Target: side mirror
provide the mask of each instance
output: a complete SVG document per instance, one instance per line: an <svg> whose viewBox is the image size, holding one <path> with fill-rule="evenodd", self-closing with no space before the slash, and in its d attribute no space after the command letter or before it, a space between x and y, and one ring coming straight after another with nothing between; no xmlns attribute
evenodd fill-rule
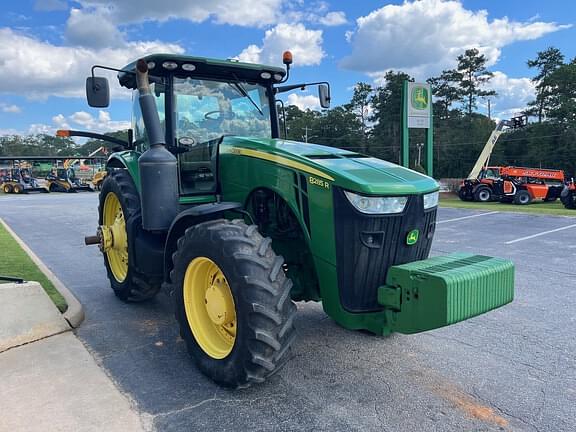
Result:
<svg viewBox="0 0 576 432"><path fill-rule="evenodd" d="M323 108L329 108L331 99L329 86L325 84L319 84L318 86L318 90L320 105Z"/></svg>
<svg viewBox="0 0 576 432"><path fill-rule="evenodd" d="M109 90L109 86L107 78L103 77L88 77L86 80L86 93L88 105L95 108L105 108L109 106L110 98Z"/></svg>

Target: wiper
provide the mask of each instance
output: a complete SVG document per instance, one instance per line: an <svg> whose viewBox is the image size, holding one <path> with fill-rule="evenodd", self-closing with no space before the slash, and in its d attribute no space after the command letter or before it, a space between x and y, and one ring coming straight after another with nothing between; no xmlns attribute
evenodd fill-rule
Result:
<svg viewBox="0 0 576 432"><path fill-rule="evenodd" d="M265 116L263 112L253 99L251 97L243 86L238 82L230 83L229 81L228 84L234 87L240 94L248 99L258 111L261 116Z"/></svg>

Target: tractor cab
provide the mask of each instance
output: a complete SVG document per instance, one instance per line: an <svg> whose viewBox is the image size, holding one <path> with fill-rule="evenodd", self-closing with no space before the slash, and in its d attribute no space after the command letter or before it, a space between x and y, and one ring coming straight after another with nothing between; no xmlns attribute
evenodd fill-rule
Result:
<svg viewBox="0 0 576 432"><path fill-rule="evenodd" d="M287 51L282 59L287 68L245 63L234 60L220 60L197 57L162 54L151 55L144 58L148 68L150 90L155 100L155 104L167 149L177 157L178 165L179 196L188 196L216 194L217 190L218 147L224 136L249 137L253 139L272 139L280 137L276 94L313 85L318 85L321 107L329 107L330 93L328 83L322 82L280 86L288 77L292 60L291 54ZM140 104L136 76L136 61L117 71L120 86L133 90L132 125L133 140L129 146L142 153L150 145ZM96 107L108 106L108 82L103 78L93 76L87 80L89 104Z"/></svg>
<svg viewBox="0 0 576 432"><path fill-rule="evenodd" d="M168 148L178 159L180 196L217 193L217 149L222 137L229 135L268 138L278 135L273 84L282 80L285 74L284 69L267 67L258 68L231 61L219 62L190 58L180 59L173 56L152 56L147 59L151 81L150 86L156 101L156 105ZM143 150L149 145L142 113L138 101L138 91L134 90L132 116L132 126L134 133L134 146ZM131 63L119 75L120 84L132 90L135 85Z"/></svg>

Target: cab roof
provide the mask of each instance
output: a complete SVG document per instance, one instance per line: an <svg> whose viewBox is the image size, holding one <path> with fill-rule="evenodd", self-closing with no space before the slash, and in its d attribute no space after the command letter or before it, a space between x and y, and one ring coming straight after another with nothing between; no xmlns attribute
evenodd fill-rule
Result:
<svg viewBox="0 0 576 432"><path fill-rule="evenodd" d="M278 82L285 76L286 72L284 68L280 67L258 64L246 63L230 59L215 59L203 57L188 56L171 54L152 54L142 58L148 63L151 76L160 76L172 73L178 75L195 76L205 78L209 78L224 79L228 80L236 78L240 80L259 82L267 81ZM118 73L118 78L121 86L133 89L136 87L134 71L135 72L136 60L122 68L122 71ZM176 63L176 67L172 69L168 69L163 66L166 62ZM260 76L264 72L269 72L272 78L264 78ZM184 64L193 66L186 66L188 70L181 68ZM275 80L274 75L283 77Z"/></svg>

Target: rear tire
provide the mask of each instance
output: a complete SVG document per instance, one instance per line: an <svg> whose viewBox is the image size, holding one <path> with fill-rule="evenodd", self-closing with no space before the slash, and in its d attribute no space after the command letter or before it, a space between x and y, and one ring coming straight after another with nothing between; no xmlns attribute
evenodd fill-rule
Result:
<svg viewBox="0 0 576 432"><path fill-rule="evenodd" d="M13 191L15 194L19 194L23 193L24 189L21 184L15 184L13 187Z"/></svg>
<svg viewBox="0 0 576 432"><path fill-rule="evenodd" d="M514 203L520 205L526 205L531 203L532 199L532 198L528 191L524 190L519 190L514 198Z"/></svg>
<svg viewBox="0 0 576 432"><path fill-rule="evenodd" d="M129 173L123 169L113 170L103 183L99 198L99 225L103 226L106 197L112 193L119 201L126 225L131 223L141 225L141 211L139 194ZM112 258L107 253L103 253L104 261L111 287L118 298L126 302L140 302L153 298L160 289L161 281L151 280L137 271L128 251L125 278L116 276L111 263ZM129 251L131 245L135 240L125 225L126 239Z"/></svg>
<svg viewBox="0 0 576 432"><path fill-rule="evenodd" d="M13 188L11 184L4 184L3 187L3 192L7 194L11 193L13 192Z"/></svg>
<svg viewBox="0 0 576 432"><path fill-rule="evenodd" d="M562 192L560 199L565 208L570 209L576 209L576 193L571 190L567 190Z"/></svg>
<svg viewBox="0 0 576 432"><path fill-rule="evenodd" d="M271 247L271 239L260 236L255 225L248 226L241 220L216 220L202 223L187 229L184 236L179 239L177 251L172 255L174 267L170 275L174 292L176 316L180 326L180 334L185 341L189 352L200 371L220 385L233 388L241 388L262 382L280 369L289 357L290 348L295 336L293 321L296 308L290 298L291 282L284 274L283 259L275 254ZM229 342L229 349L218 356L210 348L210 331L202 331L206 324L198 323L198 316L204 314L202 307L209 311L208 291L211 287L199 283L202 279L192 279L197 282L190 285L190 268L194 269L197 262L206 262L206 258L216 265L224 276L233 298L235 334L233 342ZM192 302L191 295L200 298ZM220 330L223 324L214 324ZM218 339L217 332L211 339ZM198 312L191 316L191 310ZM205 299L206 307L200 299Z"/></svg>
<svg viewBox="0 0 576 432"><path fill-rule="evenodd" d="M487 202L491 201L492 197L492 191L487 187L481 187L476 190L474 194L474 200L478 202Z"/></svg>

